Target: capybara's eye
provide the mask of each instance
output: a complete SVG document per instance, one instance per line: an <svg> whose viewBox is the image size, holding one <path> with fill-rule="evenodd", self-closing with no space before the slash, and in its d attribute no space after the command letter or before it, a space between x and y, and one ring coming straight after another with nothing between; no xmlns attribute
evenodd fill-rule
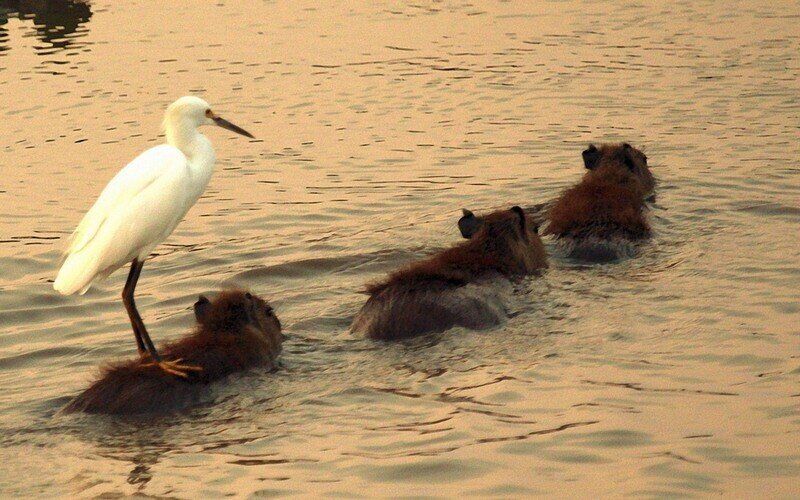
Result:
<svg viewBox="0 0 800 500"><path fill-rule="evenodd" d="M271 306L267 305L266 305L264 309L266 315L268 316L272 316L273 314L273 310Z"/></svg>
<svg viewBox="0 0 800 500"><path fill-rule="evenodd" d="M252 294L250 292L246 292L245 297L248 299L252 299Z"/></svg>

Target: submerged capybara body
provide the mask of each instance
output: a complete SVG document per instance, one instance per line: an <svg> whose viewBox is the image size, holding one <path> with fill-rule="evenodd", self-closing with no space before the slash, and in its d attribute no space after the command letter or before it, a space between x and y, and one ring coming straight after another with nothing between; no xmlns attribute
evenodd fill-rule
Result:
<svg viewBox="0 0 800 500"><path fill-rule="evenodd" d="M213 302L201 295L194 307L198 325L193 333L160 349L161 357L167 361L174 361L200 368L200 370L186 372L186 378L170 374L150 362L150 358L140 358L110 364L103 368L99 379L67 405L65 412L77 412L115 414L133 414L171 411L195 402L208 384L233 373L257 366L272 367L280 351L283 338L280 323L267 303L246 291L223 291Z"/></svg>
<svg viewBox="0 0 800 500"><path fill-rule="evenodd" d="M506 318L505 288L511 288L510 276L527 275L547 266L545 251L535 227L530 227L522 210L518 206L508 210L498 211L481 218L469 240L390 274L388 278L367 288L370 297L353 320L351 331L374 339L393 340L431 332L440 332L456 326L474 329L482 329L497 325Z"/></svg>
<svg viewBox="0 0 800 500"><path fill-rule="evenodd" d="M647 165L647 158L643 153L627 143L597 146L591 145L583 153L584 164L588 171L580 183L565 191L548 212L549 223L543 234L551 234L556 237L559 245L569 256L586 260L601 261L612 260L635 253L635 243L650 236L651 230L646 215L645 198L654 190L655 180Z"/></svg>

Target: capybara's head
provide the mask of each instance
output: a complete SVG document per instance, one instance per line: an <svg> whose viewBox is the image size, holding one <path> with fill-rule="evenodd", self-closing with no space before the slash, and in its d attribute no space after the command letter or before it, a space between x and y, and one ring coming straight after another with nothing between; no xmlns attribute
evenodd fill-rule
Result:
<svg viewBox="0 0 800 500"><path fill-rule="evenodd" d="M585 167L592 172L592 175L606 175L610 173L630 173L640 183L643 193L650 193L655 188L655 180L647 165L647 156L641 151L626 143L619 144L604 144L598 148L592 143L582 154Z"/></svg>
<svg viewBox="0 0 800 500"><path fill-rule="evenodd" d="M230 290L221 292L213 301L201 295L194 305L196 320L203 330L212 334L240 334L247 331L256 332L272 343L283 341L280 322L269 304L259 297L243 290Z"/></svg>
<svg viewBox="0 0 800 500"><path fill-rule="evenodd" d="M496 211L481 217L476 216L470 211L463 208L463 215L458 223L462 236L481 245L486 251L508 262L510 269L514 269L521 274L527 274L536 269L547 267L547 261L545 249L538 233L539 226L529 218L520 206L515 206L510 209Z"/></svg>

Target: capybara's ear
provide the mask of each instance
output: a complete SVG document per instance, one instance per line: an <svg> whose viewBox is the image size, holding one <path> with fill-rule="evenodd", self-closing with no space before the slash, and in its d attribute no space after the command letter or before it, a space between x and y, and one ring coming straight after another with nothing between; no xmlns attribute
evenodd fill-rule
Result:
<svg viewBox="0 0 800 500"><path fill-rule="evenodd" d="M482 225L483 221L475 216L472 212L466 209L462 209L463 216L459 219L458 224L459 229L463 238L470 239L479 230Z"/></svg>
<svg viewBox="0 0 800 500"><path fill-rule="evenodd" d="M526 215L524 211L521 207L517 206L512 206L511 211L518 217L518 222L522 231L522 234L525 235L526 233Z"/></svg>
<svg viewBox="0 0 800 500"><path fill-rule="evenodd" d="M636 166L633 156L634 155L634 151L631 145L627 143L623 143L623 150L624 162L626 166L630 171L634 171Z"/></svg>
<svg viewBox="0 0 800 500"><path fill-rule="evenodd" d="M203 323L207 316L211 305L209 299L203 295L200 295L198 301L194 305L194 310L196 319L198 323Z"/></svg>
<svg viewBox="0 0 800 500"><path fill-rule="evenodd" d="M583 161L586 169L592 170L596 167L600 159L600 153L598 149L591 143L588 148L582 152Z"/></svg>

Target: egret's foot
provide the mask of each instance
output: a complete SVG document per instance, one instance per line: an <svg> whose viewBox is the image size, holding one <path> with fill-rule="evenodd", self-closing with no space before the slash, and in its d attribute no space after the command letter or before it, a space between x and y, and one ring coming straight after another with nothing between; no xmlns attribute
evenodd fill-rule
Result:
<svg viewBox="0 0 800 500"><path fill-rule="evenodd" d="M202 367L190 365L181 364L182 359L178 359L173 361L163 361L146 363L142 366L158 366L163 371L168 374L187 379L189 375L185 372L199 372L203 371Z"/></svg>

